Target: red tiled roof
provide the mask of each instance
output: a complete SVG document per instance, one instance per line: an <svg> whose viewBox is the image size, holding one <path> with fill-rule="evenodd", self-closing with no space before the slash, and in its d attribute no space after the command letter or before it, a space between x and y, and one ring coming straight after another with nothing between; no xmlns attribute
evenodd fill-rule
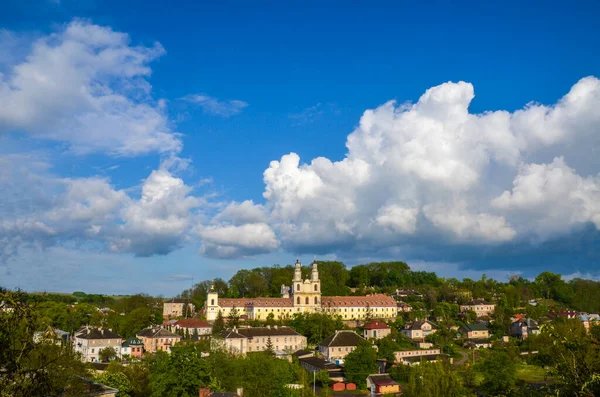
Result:
<svg viewBox="0 0 600 397"><path fill-rule="evenodd" d="M182 319L177 321L176 323L179 327L188 328L212 328L212 324L211 324L206 321L200 319L194 318L190 318L192 319Z"/></svg>
<svg viewBox="0 0 600 397"><path fill-rule="evenodd" d="M231 307L235 306L236 308L251 307L293 307L293 300L290 298L219 298L219 307Z"/></svg>
<svg viewBox="0 0 600 397"><path fill-rule="evenodd" d="M364 325L364 329L370 330L373 329L389 329L390 327L386 324L378 320L374 321L373 321L365 326Z"/></svg>
<svg viewBox="0 0 600 397"><path fill-rule="evenodd" d="M379 307L383 306L388 307L396 307L396 301L390 296L383 294L372 294L374 295L360 296L322 296L322 302L323 306L335 307L344 306L362 307L366 306L375 307Z"/></svg>

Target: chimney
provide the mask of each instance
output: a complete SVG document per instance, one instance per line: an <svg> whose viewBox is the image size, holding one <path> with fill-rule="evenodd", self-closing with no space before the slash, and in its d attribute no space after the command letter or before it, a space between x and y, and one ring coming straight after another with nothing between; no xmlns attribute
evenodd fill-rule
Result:
<svg viewBox="0 0 600 397"><path fill-rule="evenodd" d="M238 387L237 390L237 397L243 397L243 389L242 387Z"/></svg>
<svg viewBox="0 0 600 397"><path fill-rule="evenodd" d="M199 389L199 397L208 397L212 394L210 388L209 388L204 387Z"/></svg>

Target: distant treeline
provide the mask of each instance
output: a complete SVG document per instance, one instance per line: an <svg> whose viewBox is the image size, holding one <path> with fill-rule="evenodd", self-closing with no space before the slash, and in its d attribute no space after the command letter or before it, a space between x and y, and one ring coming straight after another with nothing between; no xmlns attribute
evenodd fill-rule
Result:
<svg viewBox="0 0 600 397"><path fill-rule="evenodd" d="M519 276L512 276L507 283L488 278L483 274L480 280L448 278L440 278L434 272L414 271L403 261L377 262L358 265L348 269L342 261L317 261L321 283L322 294L327 296L338 295L360 295L376 292L390 293L398 289L415 289L423 294L424 308L432 310L438 302L451 302L462 303L469 299L480 298L497 301L501 299L507 308L519 308L532 299L542 299L557 309L566 308L589 312L600 312L600 283L592 280L574 279L567 282L560 275L549 272L540 273L533 281ZM212 283L221 297L258 297L263 296L276 297L280 295L281 285L290 285L294 271L294 265L283 266L274 265L248 269L240 269L228 282L219 278L198 283L191 289L183 291L179 296L189 298L199 307L203 305L209 289ZM303 278L310 278L311 265L302 267Z"/></svg>

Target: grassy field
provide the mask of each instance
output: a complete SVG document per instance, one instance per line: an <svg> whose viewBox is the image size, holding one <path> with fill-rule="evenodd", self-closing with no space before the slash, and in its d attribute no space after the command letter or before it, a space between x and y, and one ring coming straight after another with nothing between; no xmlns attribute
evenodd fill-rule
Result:
<svg viewBox="0 0 600 397"><path fill-rule="evenodd" d="M543 383L549 380L545 378L546 370L538 366L533 365L517 364L517 379L530 383Z"/></svg>

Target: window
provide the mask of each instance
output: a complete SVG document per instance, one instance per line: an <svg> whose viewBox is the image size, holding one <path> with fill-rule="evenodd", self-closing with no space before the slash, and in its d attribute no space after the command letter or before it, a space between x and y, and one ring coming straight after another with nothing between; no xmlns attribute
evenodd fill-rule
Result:
<svg viewBox="0 0 600 397"><path fill-rule="evenodd" d="M305 304L309 304L309 299L307 296L305 299Z"/></svg>
<svg viewBox="0 0 600 397"><path fill-rule="evenodd" d="M211 305L214 305L214 299L211 299Z"/></svg>
<svg viewBox="0 0 600 397"><path fill-rule="evenodd" d="M314 286L314 291L317 291L318 289L318 287L316 283Z"/></svg>
<svg viewBox="0 0 600 397"><path fill-rule="evenodd" d="M92 348L91 351L91 353L94 353L95 351L96 350Z"/></svg>
<svg viewBox="0 0 600 397"><path fill-rule="evenodd" d="M318 304L318 298L316 297L314 297L314 303L315 305Z"/></svg>
<svg viewBox="0 0 600 397"><path fill-rule="evenodd" d="M300 297L297 297L297 304L300 304Z"/></svg>
<svg viewBox="0 0 600 397"><path fill-rule="evenodd" d="M297 289L296 287L297 291L300 291L300 284L297 284Z"/></svg>

